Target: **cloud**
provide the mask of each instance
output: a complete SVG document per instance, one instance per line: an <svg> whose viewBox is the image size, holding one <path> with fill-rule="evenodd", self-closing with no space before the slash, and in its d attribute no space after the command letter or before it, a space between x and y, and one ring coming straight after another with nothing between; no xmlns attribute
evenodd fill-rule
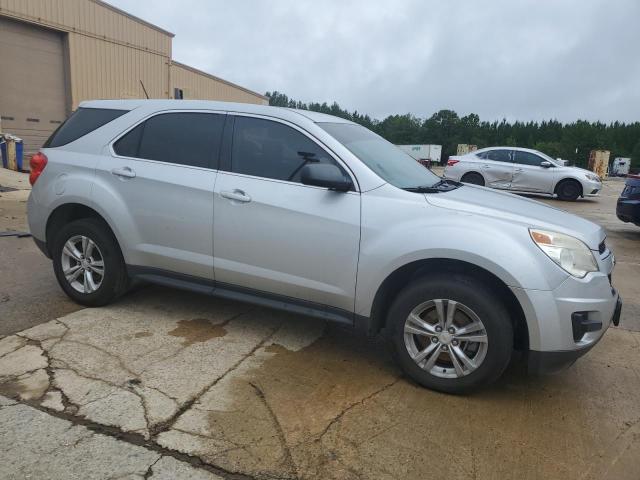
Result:
<svg viewBox="0 0 640 480"><path fill-rule="evenodd" d="M640 28L636 25L640 14L640 3L636 0L564 0L427 1L295 0L215 0L150 1L111 0L112 4L175 33L173 44L174 58L262 93L277 90L302 101L337 101L341 106L380 118L393 113L412 113L423 118L444 107L462 114L475 112L483 119L536 120L554 118L564 121L579 119L610 121L640 121Z"/></svg>

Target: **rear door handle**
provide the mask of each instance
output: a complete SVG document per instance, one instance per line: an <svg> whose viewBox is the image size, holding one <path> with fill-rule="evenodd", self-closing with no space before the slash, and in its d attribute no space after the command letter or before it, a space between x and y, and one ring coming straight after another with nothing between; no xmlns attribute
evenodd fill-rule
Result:
<svg viewBox="0 0 640 480"><path fill-rule="evenodd" d="M111 173L116 176L124 178L134 178L136 177L136 173L131 168L127 167L122 167L124 168L115 168L111 170Z"/></svg>
<svg viewBox="0 0 640 480"><path fill-rule="evenodd" d="M516 167L515 172L521 172L524 170L521 168L517 168Z"/></svg>
<svg viewBox="0 0 640 480"><path fill-rule="evenodd" d="M487 169L491 168L490 165L484 164L483 163L482 168Z"/></svg>
<svg viewBox="0 0 640 480"><path fill-rule="evenodd" d="M233 191L221 191L220 195L224 198L235 201L243 203L247 203L251 201L251 197L243 191L238 189L234 189Z"/></svg>

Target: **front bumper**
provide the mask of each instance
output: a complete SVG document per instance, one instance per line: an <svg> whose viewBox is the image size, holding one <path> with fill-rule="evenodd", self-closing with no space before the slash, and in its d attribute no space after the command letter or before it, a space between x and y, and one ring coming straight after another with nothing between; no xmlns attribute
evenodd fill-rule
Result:
<svg viewBox="0 0 640 480"><path fill-rule="evenodd" d="M550 374L559 372L571 366L575 361L592 349L602 336L600 336L597 340L591 343L587 346L577 350L553 351L548 352L531 350L528 353L528 370L530 374ZM622 299L618 296L614 313L611 319L611 323L617 326L620 320L622 305Z"/></svg>
<svg viewBox="0 0 640 480"><path fill-rule="evenodd" d="M589 180L582 181L584 197L590 197L599 196L601 191L602 191L603 185L601 182L597 182Z"/></svg>
<svg viewBox="0 0 640 480"><path fill-rule="evenodd" d="M631 222L637 225L640 225L640 200L632 199L619 199L617 203L616 214L619 219L624 222Z"/></svg>
<svg viewBox="0 0 640 480"><path fill-rule="evenodd" d="M536 290L511 287L511 289L521 305L526 319L529 336L530 370L534 372L550 372L569 365L595 345L602 337L611 324L619 321L621 301L617 292L611 285L610 275L613 269L614 261L613 254L607 250L598 257L600 271L587 274L583 279L569 276L554 290Z"/></svg>

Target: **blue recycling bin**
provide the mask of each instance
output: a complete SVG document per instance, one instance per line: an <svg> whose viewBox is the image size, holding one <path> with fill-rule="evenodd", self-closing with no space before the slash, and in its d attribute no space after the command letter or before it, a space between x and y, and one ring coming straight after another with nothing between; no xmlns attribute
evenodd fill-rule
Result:
<svg viewBox="0 0 640 480"><path fill-rule="evenodd" d="M2 165L4 168L8 168L8 158L7 145L3 138L0 137L0 154L2 161Z"/></svg>
<svg viewBox="0 0 640 480"><path fill-rule="evenodd" d="M23 170L23 147L24 147L22 139L15 138L15 142L16 160L17 171L22 172Z"/></svg>

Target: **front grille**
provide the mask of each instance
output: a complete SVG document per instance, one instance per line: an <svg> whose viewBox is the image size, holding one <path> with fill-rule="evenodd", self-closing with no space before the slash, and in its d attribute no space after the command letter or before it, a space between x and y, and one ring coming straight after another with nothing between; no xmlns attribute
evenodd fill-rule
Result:
<svg viewBox="0 0 640 480"><path fill-rule="evenodd" d="M602 254L604 253L606 249L606 244L604 239L599 245L598 248L599 253Z"/></svg>

